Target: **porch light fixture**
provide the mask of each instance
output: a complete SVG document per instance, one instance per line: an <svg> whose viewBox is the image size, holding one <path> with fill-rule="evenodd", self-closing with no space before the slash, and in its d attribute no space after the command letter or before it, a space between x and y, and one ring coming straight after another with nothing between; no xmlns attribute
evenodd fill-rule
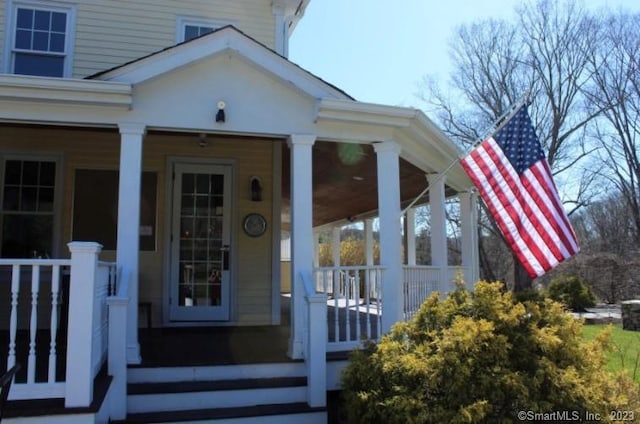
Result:
<svg viewBox="0 0 640 424"><path fill-rule="evenodd" d="M262 201L262 184L260 178L256 176L252 176L250 179L250 190L251 200L257 202Z"/></svg>
<svg viewBox="0 0 640 424"><path fill-rule="evenodd" d="M218 110L215 116L215 118L216 122L220 123L224 123L226 118L225 116L225 112L224 110L226 105L224 101L219 101L217 105L218 106Z"/></svg>

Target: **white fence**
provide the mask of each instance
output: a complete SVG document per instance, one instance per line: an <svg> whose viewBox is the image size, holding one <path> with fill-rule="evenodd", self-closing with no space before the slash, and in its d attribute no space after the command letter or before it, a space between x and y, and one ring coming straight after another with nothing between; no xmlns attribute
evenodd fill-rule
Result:
<svg viewBox="0 0 640 424"><path fill-rule="evenodd" d="M9 398L13 400L25 399L64 398L66 406L88 406L92 397L93 380L105 362L108 349L108 319L107 298L115 289L116 279L115 264L96 261L101 247L94 243L70 243L71 260L35 259L0 259L0 291L8 294L9 322L2 325L3 330L8 327L8 346L0 347L7 352L7 369L20 362L23 371L16 376Z"/></svg>
<svg viewBox="0 0 640 424"><path fill-rule="evenodd" d="M434 292L439 292L440 296L444 297L451 291L455 289L455 282L460 278L465 281L469 282L468 269L464 267L446 267L446 268L431 266L403 266L404 298L404 315L406 320L411 319L417 312L424 301Z"/></svg>
<svg viewBox="0 0 640 424"><path fill-rule="evenodd" d="M12 400L31 397L64 397L65 386L57 377L60 372L61 362L58 357L59 348L58 343L61 324L66 328L66 323L61 322L62 299L66 297L62 283L64 278L68 276L71 263L69 260L31 259L0 259L0 284L9 285L9 341L7 349L7 369L13 367L19 359L27 380L14 383L11 395ZM39 350L41 357L43 350L48 350L48 360L46 376L36 375L36 354ZM45 346L39 346L47 332L49 336ZM1 291L6 294L6 288Z"/></svg>
<svg viewBox="0 0 640 424"><path fill-rule="evenodd" d="M315 270L315 278L316 292L326 294L328 298L328 346L327 351L340 351L349 350L360 346L363 340L379 340L381 333L382 294L382 276L383 268L375 266L345 266L335 267L319 268Z"/></svg>

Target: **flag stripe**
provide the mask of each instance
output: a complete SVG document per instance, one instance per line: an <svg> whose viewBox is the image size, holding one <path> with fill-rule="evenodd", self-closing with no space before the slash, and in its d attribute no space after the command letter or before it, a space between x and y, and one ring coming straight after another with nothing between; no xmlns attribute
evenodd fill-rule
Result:
<svg viewBox="0 0 640 424"><path fill-rule="evenodd" d="M542 187L538 185L540 175L534 171L535 165L532 169L525 172L522 179L524 189L530 194L531 202L535 202L538 206L540 212L544 217L547 224L541 236L545 238L545 242L555 248L554 253L559 262L570 256L568 251L569 245L568 241L562 232L558 230L558 211L549 196L549 193Z"/></svg>
<svg viewBox="0 0 640 424"><path fill-rule="evenodd" d="M539 274L543 269L524 241L513 231L514 227L510 217L504 208L503 203L495 192L492 185L488 181L488 177L482 167L483 162L479 152L482 148L479 148L474 151L462 161L462 165L466 169L474 184L479 190L480 194L503 234L529 274Z"/></svg>
<svg viewBox="0 0 640 424"><path fill-rule="evenodd" d="M556 219L562 231L562 235L566 238L568 249L571 255L574 255L579 252L579 247L577 243L577 239L572 227L565 212L563 207L553 180L551 170L546 160L545 160L533 169L533 171L539 174L539 179L545 180L540 186L544 189L553 205L553 209L556 213Z"/></svg>
<svg viewBox="0 0 640 424"><path fill-rule="evenodd" d="M461 164L479 191L490 212L511 248L531 277L538 277L578 252L579 248L574 232L564 211L549 167L525 108L520 108L513 116L494 136L484 141L462 160Z"/></svg>
<svg viewBox="0 0 640 424"><path fill-rule="evenodd" d="M562 252L558 246L559 239L540 207L533 199L530 192L525 186L529 185L524 183L510 164L493 138L489 139L491 147L489 154L493 155L495 164L500 162L503 166L496 169L507 184L513 194L513 200L505 205L505 207L514 209L526 224L520 231L521 236L530 244L534 244L537 248L537 256L545 269L549 269L559 263L563 258ZM526 170L522 177L527 175Z"/></svg>

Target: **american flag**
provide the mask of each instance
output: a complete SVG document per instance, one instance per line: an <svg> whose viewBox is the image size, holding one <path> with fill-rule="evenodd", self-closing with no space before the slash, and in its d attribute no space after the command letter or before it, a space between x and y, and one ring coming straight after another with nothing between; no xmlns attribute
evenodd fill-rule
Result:
<svg viewBox="0 0 640 424"><path fill-rule="evenodd" d="M493 135L473 149L471 153L461 160L461 164L479 191L482 198L508 243L530 276L534 278L541 276L564 260L578 253L579 247L573 230L561 203L548 163L536 135L526 108L522 106L506 124Z"/></svg>

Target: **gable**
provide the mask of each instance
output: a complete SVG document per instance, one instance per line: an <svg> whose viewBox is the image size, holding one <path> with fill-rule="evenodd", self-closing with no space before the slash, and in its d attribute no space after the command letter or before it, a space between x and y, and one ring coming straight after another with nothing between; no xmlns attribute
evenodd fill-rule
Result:
<svg viewBox="0 0 640 424"><path fill-rule="evenodd" d="M163 128L185 128L211 130L289 134L293 131L310 131L313 119L315 101L322 98L352 100L347 94L291 62L232 26L226 26L204 36L185 42L89 77L91 79L128 83L133 86L133 108L129 118L146 122L151 126ZM227 123L212 126L211 122L219 101L227 103Z"/></svg>
<svg viewBox="0 0 640 424"><path fill-rule="evenodd" d="M127 119L146 123L149 127L173 129L212 130L227 132L258 133L280 135L296 132L312 132L314 127L315 99L299 89L274 75L265 72L237 54L229 53L222 55L216 55L179 68L133 85L133 105ZM216 122L215 117L220 100L225 102L226 122Z"/></svg>

